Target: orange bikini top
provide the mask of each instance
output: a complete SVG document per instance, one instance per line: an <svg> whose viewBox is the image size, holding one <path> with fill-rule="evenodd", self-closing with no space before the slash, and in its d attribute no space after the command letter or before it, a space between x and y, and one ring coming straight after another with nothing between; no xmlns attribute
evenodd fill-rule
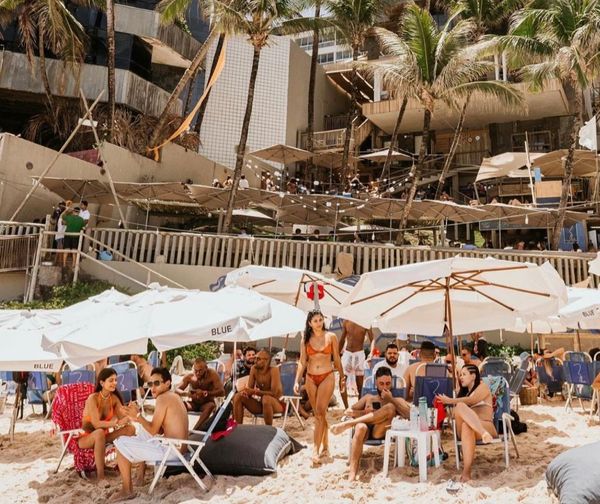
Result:
<svg viewBox="0 0 600 504"><path fill-rule="evenodd" d="M332 344L333 343L330 343L325 347L321 350L317 350L312 347L310 343L308 343L307 346L307 354L310 356L314 355L319 354L331 355L333 353Z"/></svg>
<svg viewBox="0 0 600 504"><path fill-rule="evenodd" d="M112 393L109 399L110 401L110 410L106 418L104 419L101 418L100 420L105 421L109 421L113 419L114 413L114 407ZM101 392L97 392L97 404L100 415L102 412L102 405L100 399ZM82 423L91 423L91 417L87 415L82 417Z"/></svg>

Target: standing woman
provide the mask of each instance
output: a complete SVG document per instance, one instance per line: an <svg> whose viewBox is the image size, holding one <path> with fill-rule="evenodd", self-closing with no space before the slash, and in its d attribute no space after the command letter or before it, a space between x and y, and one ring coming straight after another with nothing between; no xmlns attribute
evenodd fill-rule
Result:
<svg viewBox="0 0 600 504"><path fill-rule="evenodd" d="M78 439L78 446L83 449L93 449L95 458L97 479L100 480L104 478L105 460L105 446L121 436L131 436L135 434L135 429L129 422L129 411L124 407L122 399L117 389L117 373L113 368L105 367L98 375L95 393L91 394L86 401L83 412L82 425L84 432Z"/></svg>
<svg viewBox="0 0 600 504"><path fill-rule="evenodd" d="M334 366L339 373L339 381L340 393L345 391L345 379L340 358L337 337L332 333L327 331L324 326L324 318L320 310L313 310L308 313L294 388L295 395L300 393L300 382L306 370L305 388L315 416L315 423L312 461L314 465L320 465L322 458L329 456L327 409L335 389Z"/></svg>
<svg viewBox="0 0 600 504"><path fill-rule="evenodd" d="M490 443L498 435L493 423L493 401L490 389L481 379L480 372L476 365L466 365L461 369L459 378L461 386L458 391L457 398L450 398L444 395L437 396L443 404L455 406L454 411L457 433L461 441L463 454L463 470L460 481L465 482L471 480L471 470L475 455L476 442L481 440L483 444Z"/></svg>

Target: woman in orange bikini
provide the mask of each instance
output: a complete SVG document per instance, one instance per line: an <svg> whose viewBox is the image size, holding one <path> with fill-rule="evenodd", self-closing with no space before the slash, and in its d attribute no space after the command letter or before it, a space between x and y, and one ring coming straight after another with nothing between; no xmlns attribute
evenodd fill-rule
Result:
<svg viewBox="0 0 600 504"><path fill-rule="evenodd" d="M300 387L300 382L306 370L305 388L315 416L314 442L312 460L314 465L320 465L321 459L329 456L328 443L328 426L326 414L329 403L333 395L335 386L334 367L339 371L339 386L342 393L345 389L345 379L340 358L338 341L334 333L325 331L323 314L318 310L314 310L308 313L304 336L301 346L301 353L294 388L295 393L299 395Z"/></svg>
<svg viewBox="0 0 600 504"><path fill-rule="evenodd" d="M98 376L95 393L90 395L86 401L82 421L82 428L85 432L78 438L78 446L83 449L94 449L97 477L98 481L104 478L104 472L105 450L106 444L111 443L120 436L131 436L135 434L135 428L129 422L129 411L124 407L122 399L117 389L117 372L111 368L103 368Z"/></svg>

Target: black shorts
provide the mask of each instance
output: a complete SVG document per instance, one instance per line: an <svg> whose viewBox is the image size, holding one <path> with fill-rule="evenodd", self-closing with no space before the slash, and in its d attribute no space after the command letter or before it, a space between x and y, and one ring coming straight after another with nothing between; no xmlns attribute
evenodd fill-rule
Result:
<svg viewBox="0 0 600 504"><path fill-rule="evenodd" d="M76 249L78 248L79 236L65 236L64 239L64 249Z"/></svg>

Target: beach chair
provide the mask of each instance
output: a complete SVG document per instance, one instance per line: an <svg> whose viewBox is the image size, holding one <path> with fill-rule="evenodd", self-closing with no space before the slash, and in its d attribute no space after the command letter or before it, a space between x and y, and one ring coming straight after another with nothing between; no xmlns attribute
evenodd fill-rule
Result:
<svg viewBox="0 0 600 504"><path fill-rule="evenodd" d="M549 375L544 364L545 360L546 359L540 358L536 361L536 371L540 384L546 388L549 394L554 394L559 393L563 394L564 374L563 362L557 358L550 359L550 364L552 375ZM540 398L543 392L542 387L540 387Z"/></svg>
<svg viewBox="0 0 600 504"><path fill-rule="evenodd" d="M95 386L90 383L75 383L61 386L57 389L53 403L52 414L52 420L57 427L57 434L60 438L62 447L59 461L54 472L57 473L67 451L74 455L74 465L77 472L81 474L95 470L94 449L80 449L77 442L78 435L82 433L82 420L85 403L87 399L94 391ZM114 449L111 445L107 450L107 454L113 453Z"/></svg>
<svg viewBox="0 0 600 504"><path fill-rule="evenodd" d="M96 380L95 371L90 369L82 368L72 370L66 370L62 372L62 384L67 385L77 383L89 383L95 385Z"/></svg>
<svg viewBox="0 0 600 504"><path fill-rule="evenodd" d="M584 352L569 352L565 352L565 358L563 365L565 379L568 385L565 409L567 411L572 408L572 402L573 398L577 398L581 407L584 412L586 411L582 401L582 399L588 400L592 399L591 385L593 381L593 366L589 355Z"/></svg>
<svg viewBox="0 0 600 504"><path fill-rule="evenodd" d="M189 473L200 488L207 492L210 488L203 482L194 469L195 464L199 465L209 479L212 484L215 480L213 476L200 457L200 453L232 400L236 391L234 387L228 395L223 403L214 416L213 420L206 432L191 430L188 440L182 440L160 437L155 438L162 444L166 445L168 449L160 463L156 464L154 477L149 488L150 495L168 468L182 468ZM180 448L183 443L187 445L188 451L184 454L181 453ZM177 456L177 460L167 460L173 455Z"/></svg>
<svg viewBox="0 0 600 504"><path fill-rule="evenodd" d="M395 397L406 399L406 383L403 377L392 377L392 386L391 393ZM375 395L377 392L376 386L374 381L374 377L365 380L361 394L361 398L366 395L371 394ZM385 444L385 438L381 439L369 439L365 440L364 445L373 447L382 446ZM348 458L347 462L349 464L352 445L352 441L354 434L354 428L349 430L348 451Z"/></svg>
<svg viewBox="0 0 600 504"><path fill-rule="evenodd" d="M525 380L526 374L526 369L519 368L513 373L512 378L509 384L509 387L511 400L515 399L515 410L518 411L520 400L519 394Z"/></svg>
<svg viewBox="0 0 600 504"><path fill-rule="evenodd" d="M444 363L424 363L417 367L416 374L418 375L421 369L425 368L424 376L431 377L448 377L448 366Z"/></svg>
<svg viewBox="0 0 600 504"><path fill-rule="evenodd" d="M489 444L498 444L503 443L504 449L505 467L508 468L510 463L509 446L510 440L513 443L516 454L516 458L519 458L519 454L514 433L512 429L510 410L510 390L509 385L505 378L500 376L486 376L481 380L489 386L494 398L494 414L493 421L496 429L499 435ZM455 419L453 414L451 418L456 456L456 467L460 470L460 460L462 456L461 447L461 442L458 438ZM479 440L476 446L485 446Z"/></svg>
<svg viewBox="0 0 600 504"><path fill-rule="evenodd" d="M158 351L156 350L152 350L148 355L147 362L154 368L160 367L160 355Z"/></svg>
<svg viewBox="0 0 600 504"><path fill-rule="evenodd" d="M413 404L418 406L420 396L421 397L426 397L428 408L432 408L434 399L438 395L443 394L449 397L453 396L452 378L448 377L446 373L446 376L416 376L413 398Z"/></svg>
<svg viewBox="0 0 600 504"><path fill-rule="evenodd" d="M296 362L285 362L280 365L280 372L283 389L283 395L281 398L285 403L285 410L283 416L283 423L282 428L285 429L287 418L291 407L294 415L298 420L303 430L305 427L303 420L299 413L299 409L301 397L294 394L294 386L298 363Z"/></svg>
<svg viewBox="0 0 600 504"><path fill-rule="evenodd" d="M376 365L384 360L384 358L380 357L374 357L369 360L368 366L370 369L372 371Z"/></svg>
<svg viewBox="0 0 600 504"><path fill-rule="evenodd" d="M511 380L512 370L511 364L504 359L500 357L487 357L482 363L480 367L482 377L487 376L501 376L505 378L509 384Z"/></svg>
<svg viewBox="0 0 600 504"><path fill-rule="evenodd" d="M225 377L225 367L224 363L216 359L215 360L207 361L206 363L208 367L214 370L218 373L222 383L224 383Z"/></svg>
<svg viewBox="0 0 600 504"><path fill-rule="evenodd" d="M30 372L27 381L27 389L26 396L28 404L32 406L32 412L35 413L34 405L42 405L42 412L47 418L49 402L47 393L49 392L48 379L45 372Z"/></svg>
<svg viewBox="0 0 600 504"><path fill-rule="evenodd" d="M137 368L136 364L132 361L126 361L117 363L106 366L112 368L117 372L117 388L123 399L124 405L136 399L135 394L138 390L139 386L139 382ZM143 399L144 395L142 394L140 398L143 406Z"/></svg>

